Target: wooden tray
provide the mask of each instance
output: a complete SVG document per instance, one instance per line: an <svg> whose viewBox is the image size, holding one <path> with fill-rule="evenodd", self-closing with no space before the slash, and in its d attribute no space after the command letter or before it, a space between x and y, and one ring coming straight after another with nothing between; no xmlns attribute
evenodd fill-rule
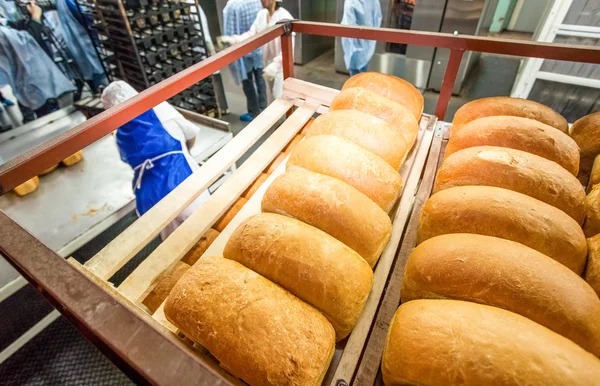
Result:
<svg viewBox="0 0 600 386"><path fill-rule="evenodd" d="M124 303L142 312L141 302L156 284L156 279L183 257L280 153L284 148L315 114L321 114L328 111L328 106L339 91L291 78L284 81L284 95L269 106L227 145L204 164L200 171L192 175L85 264L77 267ZM417 142L400 170L404 185L401 198L390 213L393 225L392 235L375 268L373 288L356 326L348 338L337 344L333 360L323 384L336 385L350 384L360 361L362 352L388 281L388 277L397 255L397 251L413 206L423 171L433 139L437 120L434 116L424 115L420 121L420 128ZM169 223L243 154L284 115L288 116L273 133L211 196L206 203L201 206L132 272L116 289L107 282L115 273L158 234ZM272 181L285 171L287 156L209 247L204 255L221 255L225 244L231 234L244 219L260 212L260 204L265 191ZM186 338L166 320L162 306L152 315L155 321L179 336L193 349L206 360L218 363L206 350ZM369 361L360 367L368 366L371 372L376 372L380 364Z"/></svg>
<svg viewBox="0 0 600 386"><path fill-rule="evenodd" d="M380 369L380 364L390 322L400 303L400 292L405 269L408 257L416 244L420 213L426 201L431 195L435 178L443 160L449 136L450 123L438 121L435 126L434 136L424 169L422 180L416 195L414 204L396 261L390 273L385 294L377 311L373 325L364 348L362 358L352 385L360 386L383 385Z"/></svg>

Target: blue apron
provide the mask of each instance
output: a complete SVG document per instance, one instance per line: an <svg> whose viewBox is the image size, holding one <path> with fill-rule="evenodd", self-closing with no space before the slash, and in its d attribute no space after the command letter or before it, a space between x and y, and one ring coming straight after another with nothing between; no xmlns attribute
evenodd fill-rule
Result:
<svg viewBox="0 0 600 386"><path fill-rule="evenodd" d="M130 165L134 170L133 188L136 196L136 205L138 214L142 215L151 208L189 176L193 173L182 151L181 142L171 136L164 128L152 108L136 118L121 126L117 131L116 138L122 160Z"/></svg>

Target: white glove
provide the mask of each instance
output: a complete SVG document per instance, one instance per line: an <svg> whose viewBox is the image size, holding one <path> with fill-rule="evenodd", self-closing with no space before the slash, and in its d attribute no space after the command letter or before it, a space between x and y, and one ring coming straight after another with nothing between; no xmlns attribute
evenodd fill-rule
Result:
<svg viewBox="0 0 600 386"><path fill-rule="evenodd" d="M275 79L282 70L281 66L277 62L273 61L263 69L263 76L266 80L271 81Z"/></svg>
<svg viewBox="0 0 600 386"><path fill-rule="evenodd" d="M217 45L220 47L227 45L231 45L236 43L236 42L233 36L217 36L216 39Z"/></svg>

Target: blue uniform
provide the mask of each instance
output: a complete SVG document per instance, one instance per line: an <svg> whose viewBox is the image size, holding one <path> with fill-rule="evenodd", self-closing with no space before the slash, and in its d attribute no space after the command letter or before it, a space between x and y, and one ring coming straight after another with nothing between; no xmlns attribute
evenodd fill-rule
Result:
<svg viewBox="0 0 600 386"><path fill-rule="evenodd" d="M151 208L193 173L183 153L181 142L171 136L163 126L152 108L146 112L126 123L117 130L116 137L121 159L134 169L133 187L136 197L136 206L138 214L142 215Z"/></svg>
<svg viewBox="0 0 600 386"><path fill-rule="evenodd" d="M35 110L41 108L48 99L55 99L66 93L76 91L73 85L46 54L31 35L26 31L18 31L11 28L0 26L0 85L9 84L19 102L30 109Z"/></svg>
<svg viewBox="0 0 600 386"><path fill-rule="evenodd" d="M344 4L344 12L341 24L354 26L377 27L381 26L382 17L381 8L379 0L346 0ZM344 53L344 59L346 67L352 75L367 70L367 66L375 51L376 41L351 38L342 38L341 40Z"/></svg>
<svg viewBox="0 0 600 386"><path fill-rule="evenodd" d="M85 80L94 82L94 86L96 87L105 82L105 77L104 70L97 55L92 42L84 26L80 22L85 22L85 18L81 14L73 0L56 0L57 11L62 28L66 45L70 53L80 70Z"/></svg>

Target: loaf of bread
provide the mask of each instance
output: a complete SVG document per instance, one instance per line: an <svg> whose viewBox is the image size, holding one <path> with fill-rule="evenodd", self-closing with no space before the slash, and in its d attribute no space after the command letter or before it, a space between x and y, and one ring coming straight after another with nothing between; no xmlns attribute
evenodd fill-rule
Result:
<svg viewBox="0 0 600 386"><path fill-rule="evenodd" d="M384 383L388 386L411 385L445 386L450 385L477 386L483 385L546 386L570 385L574 386L595 385L600 378L600 360L568 339L522 316L499 308L467 302L452 300L415 300L401 305L391 322L383 355L382 372Z"/></svg>
<svg viewBox="0 0 600 386"><path fill-rule="evenodd" d="M320 135L307 138L297 146L288 159L286 170L302 169L330 176L346 182L368 197L384 210L389 213L400 194L402 187L402 180L399 173L382 159L350 141L343 138L331 135Z"/></svg>
<svg viewBox="0 0 600 386"><path fill-rule="evenodd" d="M190 267L187 263L177 261L174 266L161 274L156 280L157 284L154 288L146 297L142 302L152 314L156 311L168 296L172 289L183 275Z"/></svg>
<svg viewBox="0 0 600 386"><path fill-rule="evenodd" d="M381 158L396 170L398 170L406 157L407 147L404 137L398 135L390 124L376 117L357 110L340 110L338 111L331 111L318 117L307 132L306 136L325 135L333 135L341 137L351 141Z"/></svg>
<svg viewBox="0 0 600 386"><path fill-rule="evenodd" d="M571 136L580 147L581 155L582 158L595 157L600 153L600 111L581 118L573 123L569 130Z"/></svg>
<svg viewBox="0 0 600 386"><path fill-rule="evenodd" d="M356 323L370 292L373 281L373 274L371 268L362 257L344 244L322 231L295 219L271 213L262 213L246 219L235 231L228 240L223 252L225 258L235 260L277 284L321 311L334 327L338 341L345 338L351 331Z"/></svg>
<svg viewBox="0 0 600 386"><path fill-rule="evenodd" d="M591 237L599 233L600 233L600 185L597 185L592 188L591 192L587 195L586 200L586 217L583 229L586 237Z"/></svg>
<svg viewBox="0 0 600 386"><path fill-rule="evenodd" d="M56 164L45 170L41 173L38 175L42 176L48 174L56 169L59 165L60 164Z"/></svg>
<svg viewBox="0 0 600 386"><path fill-rule="evenodd" d="M461 126L478 118L492 116L517 116L536 120L551 126L567 134L568 124L567 120L551 108L537 102L524 99L499 96L478 99L467 103L460 107L457 111L452 122L451 135L454 135Z"/></svg>
<svg viewBox="0 0 600 386"><path fill-rule="evenodd" d="M251 385L320 385L332 358L335 346L335 333L333 327L321 313L277 285L235 261L219 257L205 257L197 262L181 279L173 289L166 302L164 309L166 318L191 339L206 348L228 371Z"/></svg>
<svg viewBox="0 0 600 386"><path fill-rule="evenodd" d="M502 188L482 186L464 186L443 190L431 196L422 209L418 233L418 243L436 236L451 233L472 233L497 237L514 241L530 247L554 259L580 275L585 265L587 250L585 237L581 228L576 221L560 210L526 195Z"/></svg>
<svg viewBox="0 0 600 386"><path fill-rule="evenodd" d="M388 98L404 106L412 112L417 121L420 120L423 111L424 103L424 99L421 93L410 83L398 77L375 72L365 72L354 75L347 80L342 87L342 91L350 88L361 87L368 89Z"/></svg>
<svg viewBox="0 0 600 386"><path fill-rule="evenodd" d="M562 210L581 225L586 215L585 202L585 192L578 179L556 163L530 153L508 148L489 146L468 148L458 151L445 160L439 170L434 187L434 192L458 186L472 185L495 186L511 190L528 195Z"/></svg>
<svg viewBox="0 0 600 386"><path fill-rule="evenodd" d="M402 135L406 142L409 150L411 149L416 141L419 129L417 121L412 112L405 107L394 101L372 91L359 87L355 87L342 91L335 97L330 106L330 111L343 110L358 110L377 117L389 123L398 133Z"/></svg>
<svg viewBox="0 0 600 386"><path fill-rule="evenodd" d="M32 193L38 189L39 185L39 178L38 176L34 176L34 177L28 180L14 188L13 191L19 196L24 196L29 194Z"/></svg>
<svg viewBox="0 0 600 386"><path fill-rule="evenodd" d="M402 302L423 298L464 300L499 307L522 315L568 338L596 356L600 356L600 300L596 294L582 278L561 264L530 248L515 242L494 237L471 234L448 234L432 238L418 245L409 255L402 287Z"/></svg>
<svg viewBox="0 0 600 386"><path fill-rule="evenodd" d="M599 234L587 239L588 251L588 255L586 268L584 277L586 281L594 290L599 297L600 295L600 234Z"/></svg>
<svg viewBox="0 0 600 386"><path fill-rule="evenodd" d="M306 171L298 170L287 172L275 179L265 192L262 203L262 211L286 215L302 221L324 231L351 248L364 258L370 266L374 267L383 249L390 237L392 226L389 216L369 198L343 181L324 175Z"/></svg>
<svg viewBox="0 0 600 386"><path fill-rule="evenodd" d="M261 173L256 179L246 190L242 195L243 198L249 199L251 198L267 179L269 175L265 173Z"/></svg>
<svg viewBox="0 0 600 386"><path fill-rule="evenodd" d="M242 208L248 200L242 197L239 197L225 213L217 221L214 225L214 227L217 231L222 232L226 227Z"/></svg>
<svg viewBox="0 0 600 386"><path fill-rule="evenodd" d="M590 191L593 187L595 185L600 183L600 155L599 155L595 157L589 178L589 180L587 186L587 190Z"/></svg>
<svg viewBox="0 0 600 386"><path fill-rule="evenodd" d="M264 171L264 173L269 174L270 174L276 170L278 166L279 166L288 155L288 154L282 152L278 154L274 160L270 163Z"/></svg>
<svg viewBox="0 0 600 386"><path fill-rule="evenodd" d="M463 125L459 130L455 131L448 142L445 154L446 158L455 152L465 148L477 146L497 146L511 148L528 152L550 160L557 163L576 176L579 170L579 148L572 138L550 126L532 119L513 116L491 116L476 119Z"/></svg>
<svg viewBox="0 0 600 386"><path fill-rule="evenodd" d="M189 265L194 265L199 258L205 253L208 248L214 241L218 236L220 232L210 227L207 232L202 235L200 239L186 254L181 260L183 262Z"/></svg>
<svg viewBox="0 0 600 386"><path fill-rule="evenodd" d="M62 161L62 164L66 166L71 166L79 162L83 159L83 154L82 150L80 150Z"/></svg>

